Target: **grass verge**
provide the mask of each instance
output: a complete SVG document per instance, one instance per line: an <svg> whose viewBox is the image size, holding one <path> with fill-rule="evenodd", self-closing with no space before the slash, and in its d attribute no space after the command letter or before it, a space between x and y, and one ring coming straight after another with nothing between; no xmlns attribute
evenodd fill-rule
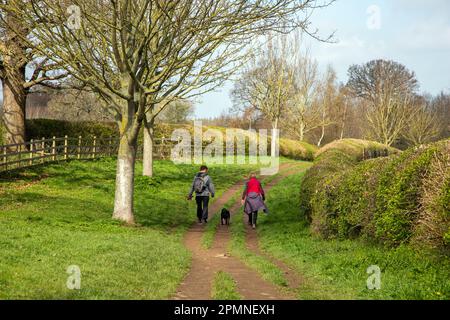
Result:
<svg viewBox="0 0 450 320"><path fill-rule="evenodd" d="M213 282L211 295L214 300L242 300L241 295L237 292L236 283L230 274L222 271L216 272Z"/></svg>

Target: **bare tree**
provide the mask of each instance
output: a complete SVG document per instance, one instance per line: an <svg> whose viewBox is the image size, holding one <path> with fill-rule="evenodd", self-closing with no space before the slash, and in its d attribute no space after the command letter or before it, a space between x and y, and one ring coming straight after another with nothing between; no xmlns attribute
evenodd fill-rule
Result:
<svg viewBox="0 0 450 320"><path fill-rule="evenodd" d="M171 102L162 112L158 120L162 122L173 124L179 124L186 123L194 114L195 108L193 102L188 100L180 100L182 99Z"/></svg>
<svg viewBox="0 0 450 320"><path fill-rule="evenodd" d="M412 112L413 116L409 125L405 129L402 136L412 145L420 145L432 142L438 138L441 130L441 124L444 119L439 119L437 112L431 109L429 101L423 97L417 97L412 106L413 111Z"/></svg>
<svg viewBox="0 0 450 320"><path fill-rule="evenodd" d="M370 137L380 142L390 146L397 140L405 128L409 124L413 114L411 106L411 100L418 86L414 73L409 71L406 67L396 62L381 60L374 60L360 66L356 65L349 67L349 80L347 86L350 88L354 95L364 100L366 107L366 116L368 127L368 133Z"/></svg>
<svg viewBox="0 0 450 320"><path fill-rule="evenodd" d="M293 60L293 69L295 73L293 84L291 100L284 121L285 128L295 137L301 141L305 141L305 135L320 126L323 114L318 103L320 82L317 67L317 62L312 59L308 52L302 52L298 45L292 54Z"/></svg>
<svg viewBox="0 0 450 320"><path fill-rule="evenodd" d="M297 27L308 29L308 18L299 19L299 13L306 13L319 6L314 0L260 0L256 1L236 0L191 0L172 1L160 0L113 0L107 1L85 0L62 1L32 0L27 7L19 12L25 20L37 16L42 22L33 31L34 36L39 40L35 47L40 53L63 65L73 77L90 87L109 103L109 107L114 113L120 131L115 201L113 217L128 223L134 223L133 206L134 173L138 133L144 121L147 134L151 134L155 119L172 99L187 98L222 83L242 61L243 47L256 36L265 32ZM73 15L78 23L70 23ZM67 10L75 8L70 15ZM77 13L81 18L77 20Z"/></svg>
<svg viewBox="0 0 450 320"><path fill-rule="evenodd" d="M58 72L59 66L48 59L41 57L27 39L31 37L33 26L36 22L35 16L27 21L20 15L25 5L23 1L13 0L2 0L0 3L0 78L3 89L3 115L2 120L5 128L3 141L7 144L17 144L24 143L26 139L26 128L25 124L26 112L26 101L28 93L37 85L44 86L55 86L54 81L65 77L66 73L62 72ZM27 69L29 76L27 76Z"/></svg>
<svg viewBox="0 0 450 320"><path fill-rule="evenodd" d="M335 123L335 120L331 118L331 111L334 105L338 103L339 97L339 93L337 83L336 84L337 76L335 70L329 65L324 78L323 83L320 87L321 94L320 95L321 97L319 101L320 123L320 127L321 133L316 146L320 147L325 136L325 129L329 126Z"/></svg>
<svg viewBox="0 0 450 320"><path fill-rule="evenodd" d="M294 69L287 59L289 52L292 48L288 42L288 38L286 35L278 36L270 35L267 40L265 46L258 56L254 56L246 70L238 81L236 81L232 94L235 108L245 113L249 109L257 112L266 118L272 124L272 144L271 151L273 157L276 151L275 149L276 131L279 127L279 123L282 116L287 109L292 93L294 77Z"/></svg>
<svg viewBox="0 0 450 320"><path fill-rule="evenodd" d="M99 96L90 91L74 89L66 89L64 90L59 90L56 92L52 92L51 97L47 105L47 117L54 119L68 121L86 121L109 122L113 122L114 118L112 114L108 112L108 105L102 100L97 97Z"/></svg>

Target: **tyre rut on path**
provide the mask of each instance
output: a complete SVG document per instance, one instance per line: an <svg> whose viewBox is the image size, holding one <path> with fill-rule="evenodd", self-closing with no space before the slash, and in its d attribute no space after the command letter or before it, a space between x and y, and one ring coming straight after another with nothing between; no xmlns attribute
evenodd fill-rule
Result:
<svg viewBox="0 0 450 320"><path fill-rule="evenodd" d="M282 291L275 285L261 278L260 274L247 266L240 260L230 255L228 251L228 245L231 239L231 235L229 227L220 225L217 229L211 249L206 249L202 247L202 238L204 231L204 225L194 224L186 233L184 239L184 244L192 255L191 267L189 272L180 285L173 299L178 300L206 300L211 299L211 288L215 274L219 271L223 271L231 274L237 285L237 290L244 300L277 300L296 299L293 294L284 290ZM224 205L239 191L243 190L243 181L234 185L229 189L219 198L210 205L210 218L219 212ZM260 253L257 243L256 232L247 232L248 249L255 250ZM281 164L280 169L284 171L266 186L266 188L276 184L282 178L287 174L292 164ZM240 200L240 196L230 210L232 216L236 215L241 207ZM255 235L255 239L249 238L252 233Z"/></svg>

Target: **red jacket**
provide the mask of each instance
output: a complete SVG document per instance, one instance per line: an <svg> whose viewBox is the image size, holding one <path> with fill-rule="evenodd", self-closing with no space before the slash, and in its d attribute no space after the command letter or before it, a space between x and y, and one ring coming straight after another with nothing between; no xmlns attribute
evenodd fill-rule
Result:
<svg viewBox="0 0 450 320"><path fill-rule="evenodd" d="M251 178L246 184L242 197L242 199L246 199L244 198L250 193L254 192L263 196L263 198L265 198L265 194L263 189L259 180L255 178Z"/></svg>

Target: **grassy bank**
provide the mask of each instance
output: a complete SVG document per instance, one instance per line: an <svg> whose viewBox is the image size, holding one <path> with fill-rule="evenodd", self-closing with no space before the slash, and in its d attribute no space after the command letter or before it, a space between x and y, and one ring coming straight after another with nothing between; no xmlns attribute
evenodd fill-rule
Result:
<svg viewBox="0 0 450 320"><path fill-rule="evenodd" d="M156 161L154 179L140 177L141 163L137 167L135 202L135 214L139 227L133 228L125 227L111 220L114 193L115 161L110 159L88 162L73 162L43 167L38 167L8 176L2 176L0 182L0 299L163 299L171 296L189 268L190 257L181 240L184 230L195 220L194 203L184 201L197 166L185 165L174 165L169 162ZM218 188L218 196L231 185L242 178L252 167L235 165L211 166L210 172ZM65 284L69 276L66 271L71 264L79 266L81 273L81 290L68 290Z"/></svg>
<svg viewBox="0 0 450 320"><path fill-rule="evenodd" d="M450 299L450 262L448 258L431 251L422 251L403 246L393 249L358 240L323 240L311 236L308 225L301 219L299 210L300 174L289 177L272 189L268 204L271 209L271 214L267 216L262 216L258 231L262 248L266 251L289 264L304 276L304 280L298 292L298 298L303 299ZM370 265L378 265L381 269L381 290L368 290L366 282L369 275L365 272Z"/></svg>

